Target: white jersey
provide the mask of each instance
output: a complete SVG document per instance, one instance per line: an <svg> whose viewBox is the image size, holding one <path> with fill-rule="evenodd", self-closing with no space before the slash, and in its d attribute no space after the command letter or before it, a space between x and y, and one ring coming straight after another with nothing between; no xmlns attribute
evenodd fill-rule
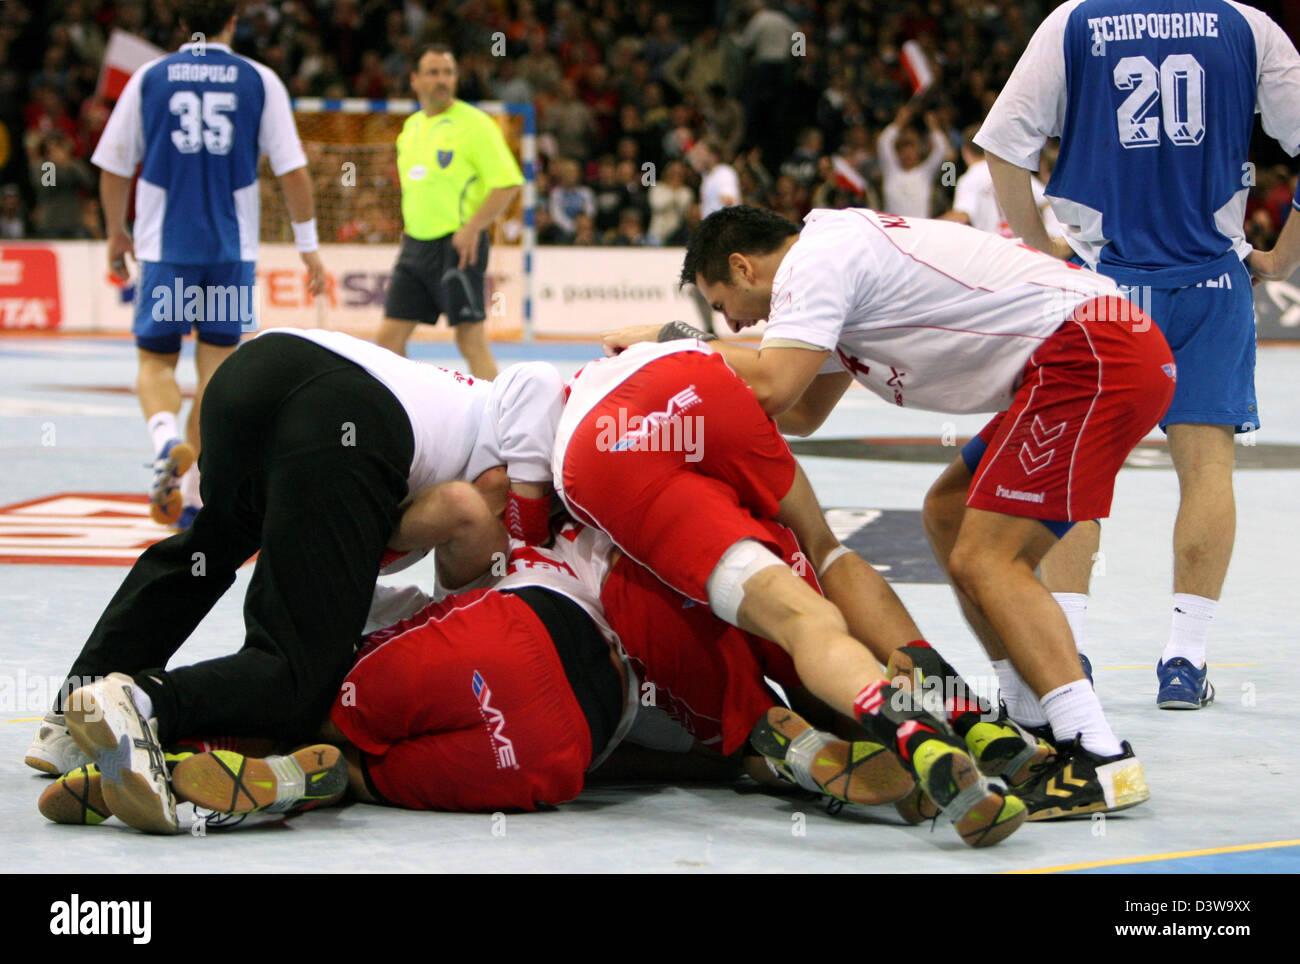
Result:
<svg viewBox="0 0 1300 964"><path fill-rule="evenodd" d="M700 340L693 339L679 339L661 343L639 343L629 347L618 355L589 363L581 368L568 383L569 395L558 423L552 458L552 482L557 493L564 499L563 470L565 453L574 432L590 411L602 400L626 380L647 364L664 356L683 351L711 353Z"/></svg>
<svg viewBox="0 0 1300 964"><path fill-rule="evenodd" d="M391 391L408 415L414 439L414 454L408 478L409 493L448 481L473 478L489 467L504 464L513 481L541 482L549 479L551 450L563 400L563 381L553 367L538 362L510 367L494 383L435 366L406 359L372 343L336 331L284 328L268 330L258 337L276 333L303 337L361 366Z"/></svg>
<svg viewBox="0 0 1300 964"><path fill-rule="evenodd" d="M722 208L738 204L741 198L738 176L734 168L727 164L719 163L703 176L700 189L700 215L704 218Z"/></svg>
<svg viewBox="0 0 1300 964"><path fill-rule="evenodd" d="M810 212L800 236L778 266L763 344L794 342L827 351L866 388L900 406L959 413L1003 411L1009 406L1030 354L1062 325L1076 306L1094 297L1118 295L1116 285L1109 279L1004 239L954 222L913 219L858 208L840 211L821 209Z"/></svg>

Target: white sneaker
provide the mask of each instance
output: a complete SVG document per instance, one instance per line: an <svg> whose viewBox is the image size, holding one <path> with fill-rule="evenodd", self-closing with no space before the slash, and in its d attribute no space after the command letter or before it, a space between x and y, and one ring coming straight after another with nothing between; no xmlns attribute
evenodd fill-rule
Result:
<svg viewBox="0 0 1300 964"><path fill-rule="evenodd" d="M134 701L134 681L127 675L116 673L73 692L66 701L65 714L69 731L80 747L91 754L102 775L103 799L114 815L130 826L151 833L177 833L179 829L174 796L169 783L164 755L156 735L156 721L145 721Z"/></svg>
<svg viewBox="0 0 1300 964"><path fill-rule="evenodd" d="M64 715L51 711L45 715L36 735L27 751L24 762L30 767L48 775L56 777L91 761L89 756L78 746L68 730Z"/></svg>

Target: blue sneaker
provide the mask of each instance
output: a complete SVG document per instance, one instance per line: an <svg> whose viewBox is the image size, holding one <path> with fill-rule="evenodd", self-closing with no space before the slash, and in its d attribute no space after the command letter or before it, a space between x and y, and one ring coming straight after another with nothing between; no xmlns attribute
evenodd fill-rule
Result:
<svg viewBox="0 0 1300 964"><path fill-rule="evenodd" d="M1092 666L1089 659L1083 653L1079 653L1079 657L1082 668L1090 684L1095 688L1095 682L1093 678L1093 673Z"/></svg>
<svg viewBox="0 0 1300 964"><path fill-rule="evenodd" d="M161 525L175 525L182 514L183 506L179 486L181 477L194 465L196 455L192 446L178 439L171 439L163 446L154 463L154 479L150 494L150 505L152 520Z"/></svg>
<svg viewBox="0 0 1300 964"><path fill-rule="evenodd" d="M189 529L201 507L190 505L185 505L182 510L181 513L174 526L179 531L183 532Z"/></svg>
<svg viewBox="0 0 1300 964"><path fill-rule="evenodd" d="M1187 659L1179 657L1165 663L1161 661L1157 667L1159 687L1156 703L1159 708L1193 710L1206 706L1215 699L1215 689L1208 681L1206 664L1197 669Z"/></svg>

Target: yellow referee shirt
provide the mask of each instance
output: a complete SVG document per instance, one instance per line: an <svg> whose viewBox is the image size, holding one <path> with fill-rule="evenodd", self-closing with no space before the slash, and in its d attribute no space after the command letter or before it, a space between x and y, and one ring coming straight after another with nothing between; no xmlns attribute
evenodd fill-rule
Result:
<svg viewBox="0 0 1300 964"><path fill-rule="evenodd" d="M446 111L431 117L421 109L408 118L396 142L405 234L419 240L431 240L456 232L474 213L489 193L495 189L523 184L522 173L506 143L502 130L488 114L461 100L455 100Z"/></svg>

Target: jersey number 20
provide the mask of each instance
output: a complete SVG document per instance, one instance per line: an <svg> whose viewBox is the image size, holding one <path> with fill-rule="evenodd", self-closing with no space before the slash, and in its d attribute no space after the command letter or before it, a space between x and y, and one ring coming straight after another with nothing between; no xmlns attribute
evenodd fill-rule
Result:
<svg viewBox="0 0 1300 964"><path fill-rule="evenodd" d="M224 156L232 147L234 129L231 120L223 115L236 108L236 93L229 91L205 91L201 99L195 92L183 90L174 92L169 100L170 113L179 117L180 129L172 131L171 138L177 149L184 154L196 153L205 148L210 153Z"/></svg>
<svg viewBox="0 0 1300 964"><path fill-rule="evenodd" d="M1141 56L1125 56L1114 66L1113 77L1116 88L1133 91L1117 109L1119 143L1126 149L1152 147L1159 144L1161 123L1169 139L1176 145L1197 145L1204 139L1204 99L1205 77L1203 69L1192 54L1171 54L1163 60L1158 71L1151 61ZM1157 102L1161 112L1156 116Z"/></svg>

